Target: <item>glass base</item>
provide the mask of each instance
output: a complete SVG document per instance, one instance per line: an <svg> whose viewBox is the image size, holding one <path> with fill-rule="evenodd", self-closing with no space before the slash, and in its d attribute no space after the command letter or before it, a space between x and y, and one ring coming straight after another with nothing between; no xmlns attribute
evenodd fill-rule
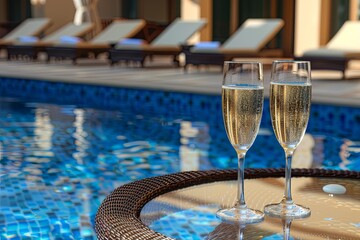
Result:
<svg viewBox="0 0 360 240"><path fill-rule="evenodd" d="M293 204L287 204L280 202L282 203L274 204L270 204L265 206L264 209L265 214L274 217L291 219L304 218L308 217L312 214L311 213L310 209L306 207L292 203Z"/></svg>
<svg viewBox="0 0 360 240"><path fill-rule="evenodd" d="M227 209L221 209L216 213L217 217L224 221L241 223L242 224L251 223L255 223L260 222L264 220L264 213L260 211L252 209L246 208L235 207Z"/></svg>

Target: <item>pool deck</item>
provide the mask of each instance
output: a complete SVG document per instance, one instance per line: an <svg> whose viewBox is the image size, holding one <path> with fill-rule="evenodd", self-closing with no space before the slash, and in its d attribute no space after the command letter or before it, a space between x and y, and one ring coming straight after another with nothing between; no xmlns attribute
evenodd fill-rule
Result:
<svg viewBox="0 0 360 240"><path fill-rule="evenodd" d="M54 62L47 64L43 62L17 61L7 61L3 59L0 60L0 76L12 77L29 79L55 81L73 83L100 85L119 87L139 88L183 92L209 94L220 94L221 90L222 75L220 67L202 67L198 69L191 66L186 74L182 68L176 68L170 65L170 59L166 58L155 59L153 62L147 62L145 69L135 65L116 65L112 67L104 60L80 60L77 65L73 65L70 61ZM350 69L346 74L349 79L343 80L339 72L323 71L312 71L313 85L313 102L346 105L360 107L360 67L356 66ZM270 58L261 60L265 65L265 93L268 93L269 82L270 76L269 69L271 62Z"/></svg>

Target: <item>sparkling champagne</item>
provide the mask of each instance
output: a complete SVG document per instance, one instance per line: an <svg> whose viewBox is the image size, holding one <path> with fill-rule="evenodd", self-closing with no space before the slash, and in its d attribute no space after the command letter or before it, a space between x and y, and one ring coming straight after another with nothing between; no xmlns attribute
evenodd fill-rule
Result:
<svg viewBox="0 0 360 240"><path fill-rule="evenodd" d="M225 128L230 142L237 151L246 151L250 148L254 141L258 132L262 115L263 105L263 96L264 90L262 86L243 85L222 86L222 106Z"/></svg>
<svg viewBox="0 0 360 240"><path fill-rule="evenodd" d="M295 149L302 139L305 133L307 126L310 112L311 98L311 93L312 91L311 84L303 84L289 83L285 84L281 83L271 83L270 92L270 108L272 124L275 134L281 146L285 149Z"/></svg>

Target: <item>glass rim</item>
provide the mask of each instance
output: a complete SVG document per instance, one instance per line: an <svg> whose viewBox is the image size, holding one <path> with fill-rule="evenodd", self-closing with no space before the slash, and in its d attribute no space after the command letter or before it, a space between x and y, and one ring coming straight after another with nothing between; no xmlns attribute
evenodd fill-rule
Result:
<svg viewBox="0 0 360 240"><path fill-rule="evenodd" d="M264 64L258 61L224 61L224 64L231 64L229 63L236 64L259 64L263 65L261 64Z"/></svg>
<svg viewBox="0 0 360 240"><path fill-rule="evenodd" d="M301 63L299 64L303 63L310 64L310 61L298 60L274 60L273 63Z"/></svg>

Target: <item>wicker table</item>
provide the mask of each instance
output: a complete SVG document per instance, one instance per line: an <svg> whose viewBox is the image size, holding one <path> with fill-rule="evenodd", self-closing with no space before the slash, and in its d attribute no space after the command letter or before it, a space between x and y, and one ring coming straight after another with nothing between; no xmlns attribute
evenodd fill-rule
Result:
<svg viewBox="0 0 360 240"><path fill-rule="evenodd" d="M223 223L214 216L217 208L232 205L236 195L236 170L221 170L190 172L181 173L146 179L128 184L118 188L106 198L99 208L96 218L96 229L99 239L158 239L189 238L190 233L192 239L239 239L239 234L245 239L252 239L280 237L284 234L289 234L296 239L360 239L360 172L323 170L317 169L294 169L293 174L293 197L296 202L309 206L313 212L309 218L290 221L267 217L262 223L243 226L227 223ZM253 208L262 209L265 204L278 201L282 198L284 169L247 169L245 175L246 179L246 197L248 205ZM330 184L337 184L346 187L346 194L335 194L324 192L323 187Z"/></svg>

